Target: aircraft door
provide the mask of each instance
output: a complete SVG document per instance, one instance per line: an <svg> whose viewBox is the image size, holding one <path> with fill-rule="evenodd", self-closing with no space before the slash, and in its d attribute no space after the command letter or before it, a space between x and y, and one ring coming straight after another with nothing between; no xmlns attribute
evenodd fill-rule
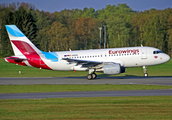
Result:
<svg viewBox="0 0 172 120"><path fill-rule="evenodd" d="M141 59L147 59L147 49L145 48L141 48Z"/></svg>

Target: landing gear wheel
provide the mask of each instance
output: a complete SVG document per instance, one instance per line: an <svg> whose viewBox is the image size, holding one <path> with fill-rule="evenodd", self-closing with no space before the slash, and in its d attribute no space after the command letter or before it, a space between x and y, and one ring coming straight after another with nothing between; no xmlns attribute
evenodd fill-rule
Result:
<svg viewBox="0 0 172 120"><path fill-rule="evenodd" d="M145 75L143 76L148 77L148 74L146 73L143 74Z"/></svg>
<svg viewBox="0 0 172 120"><path fill-rule="evenodd" d="M92 79L96 79L97 75L94 73L92 74L90 75L92 75Z"/></svg>
<svg viewBox="0 0 172 120"><path fill-rule="evenodd" d="M92 79L92 75L90 74L88 74L87 77L88 80L91 80Z"/></svg>
<svg viewBox="0 0 172 120"><path fill-rule="evenodd" d="M143 66L144 76L147 77L148 77L148 73L145 71L147 71L146 66Z"/></svg>

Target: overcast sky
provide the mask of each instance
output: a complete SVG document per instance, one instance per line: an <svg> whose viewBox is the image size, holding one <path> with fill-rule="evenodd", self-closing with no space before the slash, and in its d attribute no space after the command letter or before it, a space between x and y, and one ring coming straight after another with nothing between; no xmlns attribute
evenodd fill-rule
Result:
<svg viewBox="0 0 172 120"><path fill-rule="evenodd" d="M106 5L115 5L123 3L125 3L131 8L136 11L141 11L150 10L151 8L160 9L172 8L172 0L0 0L0 4L3 3L20 2L33 3L37 9L42 10L49 12L62 11L60 10L69 9L74 9L79 8L77 9L82 9L86 7L88 8L92 7L96 10L101 9L106 7Z"/></svg>

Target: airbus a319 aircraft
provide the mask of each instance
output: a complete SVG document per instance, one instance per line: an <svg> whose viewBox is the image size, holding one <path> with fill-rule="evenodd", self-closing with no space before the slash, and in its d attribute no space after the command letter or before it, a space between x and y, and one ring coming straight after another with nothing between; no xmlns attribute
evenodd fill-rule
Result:
<svg viewBox="0 0 172 120"><path fill-rule="evenodd" d="M105 74L117 74L124 73L126 67L135 67L142 66L144 71L144 76L148 76L147 72L146 71L146 66L156 65L164 63L168 61L169 61L170 57L166 54L160 51L159 49L151 47L142 47L144 46L136 47L113 48L105 49L83 50L70 51L54 52L44 52L38 49L15 25L6 25L6 27L10 40L15 56L12 56L5 58L5 61L16 64L26 66L34 67L42 69L71 71L69 70L78 71L89 71L89 74L87 75L87 79L95 79L97 76L95 72L102 72Z"/></svg>

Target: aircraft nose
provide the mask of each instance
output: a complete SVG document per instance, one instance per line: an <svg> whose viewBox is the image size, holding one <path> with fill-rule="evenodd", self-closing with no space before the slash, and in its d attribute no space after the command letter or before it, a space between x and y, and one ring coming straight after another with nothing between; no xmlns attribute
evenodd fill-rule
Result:
<svg viewBox="0 0 172 120"><path fill-rule="evenodd" d="M167 61L171 60L170 59L170 56L168 55L167 54L168 58L167 56Z"/></svg>
<svg viewBox="0 0 172 120"><path fill-rule="evenodd" d="M166 54L165 54L163 58L164 62L168 62L170 60L170 56Z"/></svg>

